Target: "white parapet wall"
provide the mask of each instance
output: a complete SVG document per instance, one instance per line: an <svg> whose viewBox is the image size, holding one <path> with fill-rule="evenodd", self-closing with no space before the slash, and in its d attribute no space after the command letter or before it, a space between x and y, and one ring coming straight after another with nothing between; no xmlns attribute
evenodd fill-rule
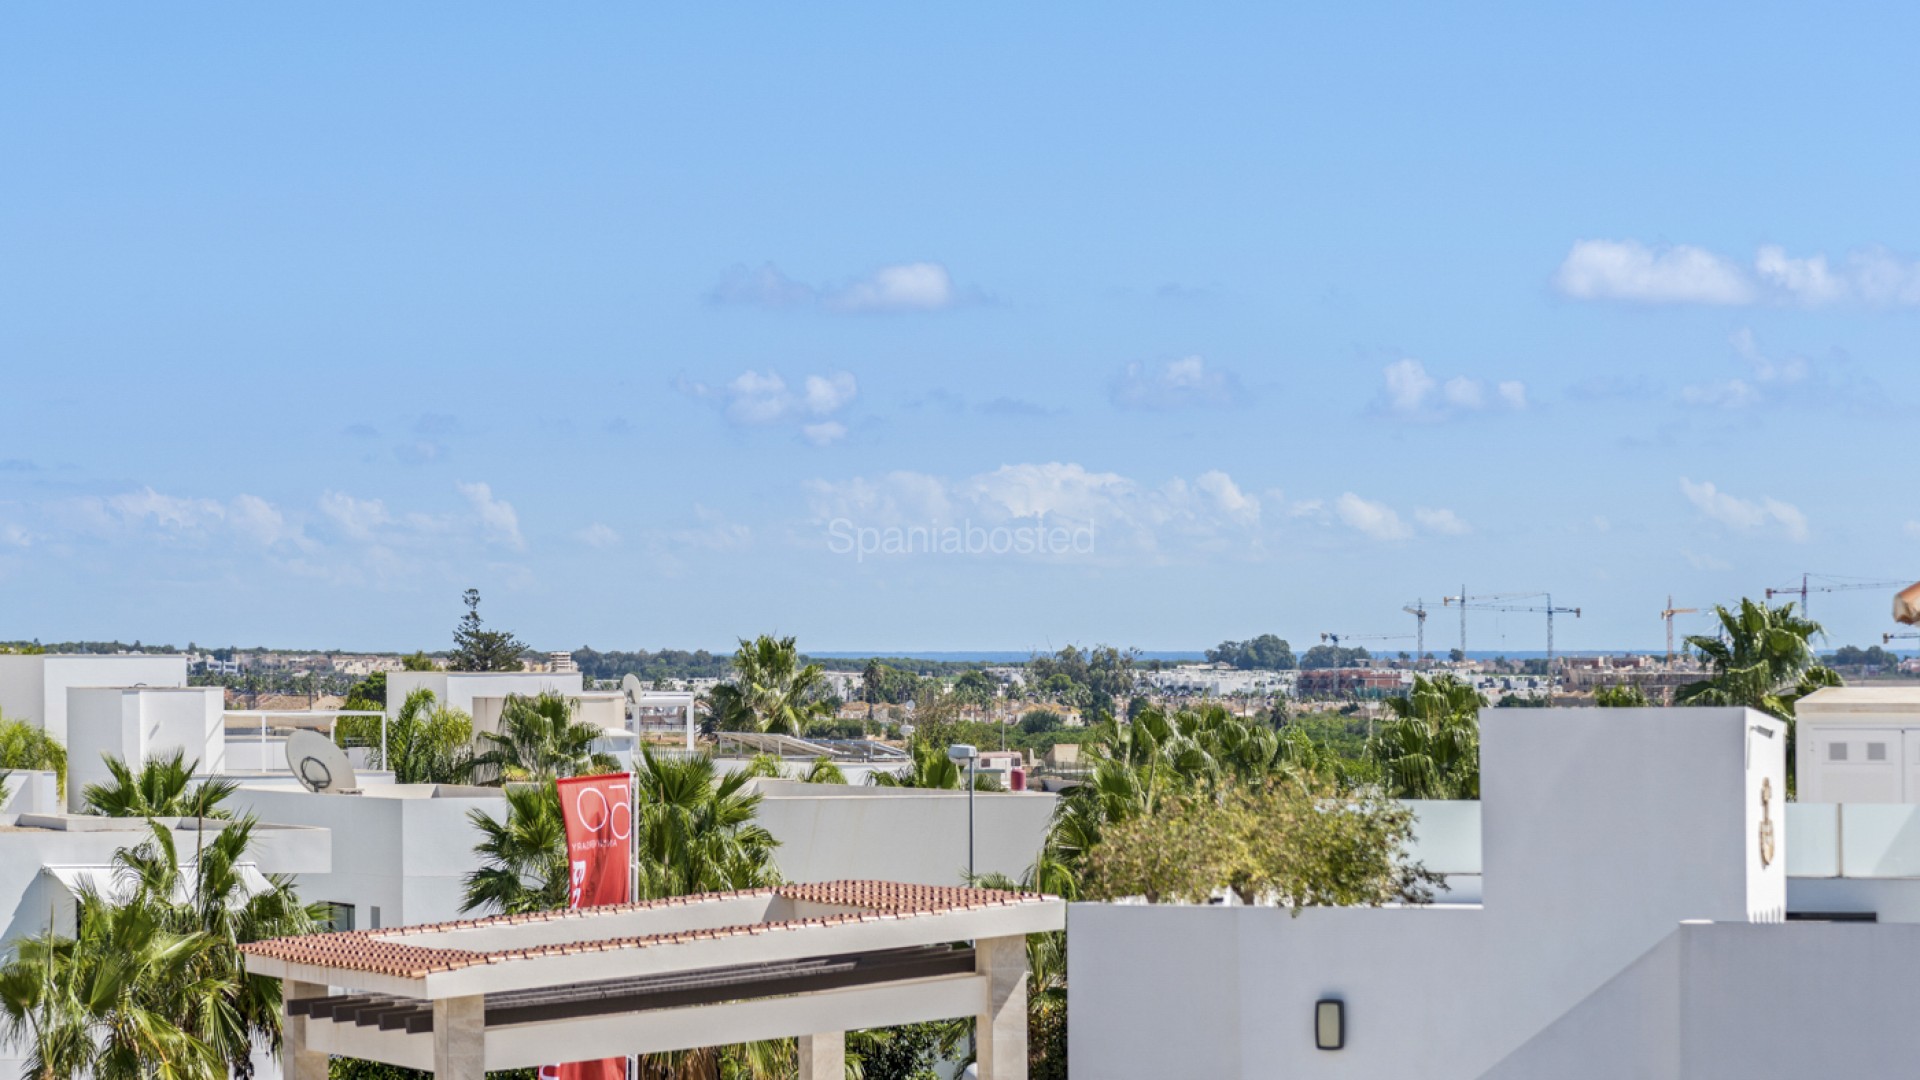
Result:
<svg viewBox="0 0 1920 1080"><path fill-rule="evenodd" d="M965 791L817 784L760 778L752 782L763 797L757 819L781 842L774 859L785 880L806 882L842 879L875 879L934 885L959 885L967 879L969 799ZM998 873L1017 880L1035 863L1059 798L1048 793L980 793L973 799L975 862L977 873Z"/></svg>
<svg viewBox="0 0 1920 1080"><path fill-rule="evenodd" d="M1778 927L1785 909L1783 726L1760 714L1738 709L1487 710L1482 713L1483 903L1383 909L1305 909L1081 903L1070 907L1071 1058L1075 1074L1110 1080L1153 1077L1284 1078L1418 1076L1438 1080L1480 1078L1662 945L1687 919ZM1345 1048L1321 1051L1314 1041L1315 1002L1341 1000L1347 1019ZM1599 1080L1628 1075L1598 1067L1534 1075ZM1660 1001L1634 998L1632 1008L1672 1011ZM1611 1038L1630 1039L1637 1033L1601 1024ZM1447 857L1468 866L1463 850Z"/></svg>
<svg viewBox="0 0 1920 1080"><path fill-rule="evenodd" d="M136 687L132 688L74 688L67 690L68 758L67 806L76 812L83 808L85 787L111 779L105 757L116 758L137 769L145 760L181 753L188 765L197 764L199 773L225 772L224 691L214 687Z"/></svg>
<svg viewBox="0 0 1920 1080"><path fill-rule="evenodd" d="M187 686L187 664L184 657L159 655L11 654L0 656L0 715L28 722L48 732L64 744L68 743L68 689L77 687Z"/></svg>

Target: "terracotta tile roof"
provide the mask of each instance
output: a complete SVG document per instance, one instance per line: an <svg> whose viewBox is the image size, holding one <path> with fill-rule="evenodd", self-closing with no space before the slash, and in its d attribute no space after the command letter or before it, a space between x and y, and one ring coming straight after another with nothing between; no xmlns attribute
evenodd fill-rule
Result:
<svg viewBox="0 0 1920 1080"><path fill-rule="evenodd" d="M720 893L709 893L576 910L518 914L376 930L347 931L276 939L242 946L242 951L262 957L341 970L411 978L477 966L545 956L594 953L770 933L1035 902L1048 898L1035 894L971 888L916 885L882 881L847 880ZM684 906L754 896L777 896L789 900L856 909L850 912L802 919L770 921L645 935L583 940L490 951L426 947L390 939L444 931L590 919L626 912Z"/></svg>

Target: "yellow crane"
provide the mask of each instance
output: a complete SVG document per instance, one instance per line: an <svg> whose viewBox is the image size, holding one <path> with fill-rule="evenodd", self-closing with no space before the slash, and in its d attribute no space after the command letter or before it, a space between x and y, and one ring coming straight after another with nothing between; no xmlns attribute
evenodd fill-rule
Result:
<svg viewBox="0 0 1920 1080"><path fill-rule="evenodd" d="M1669 594L1666 608L1661 611L1661 618L1665 621L1666 637L1666 664L1671 667L1675 658L1674 627L1674 618L1678 615L1696 613L1700 610L1696 608L1679 608L1674 606L1673 598Z"/></svg>

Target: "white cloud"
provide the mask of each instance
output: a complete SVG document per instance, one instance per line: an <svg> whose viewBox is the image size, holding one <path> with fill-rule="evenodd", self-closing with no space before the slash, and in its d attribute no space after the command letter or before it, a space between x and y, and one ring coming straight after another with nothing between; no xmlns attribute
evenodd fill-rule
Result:
<svg viewBox="0 0 1920 1080"><path fill-rule="evenodd" d="M1451 377L1443 383L1429 372L1420 360L1407 358L1388 365L1383 372L1383 386L1377 407L1385 412L1413 418L1440 419L1449 416L1486 410L1496 405L1514 411L1527 409L1528 399L1525 383L1515 380L1499 381L1490 399L1486 383L1464 376Z"/></svg>
<svg viewBox="0 0 1920 1080"><path fill-rule="evenodd" d="M588 546L601 549L611 548L619 544L620 536L614 529L603 523L594 523L574 533L575 538Z"/></svg>
<svg viewBox="0 0 1920 1080"><path fill-rule="evenodd" d="M1385 394L1387 404L1394 412L1415 413L1424 409L1437 384L1420 361L1409 358L1390 364L1385 370Z"/></svg>
<svg viewBox="0 0 1920 1080"><path fill-rule="evenodd" d="M858 528L975 527L1033 524L1070 528L1092 526L1099 559L1143 556L1157 561L1184 552L1252 552L1261 549L1263 505L1280 502L1278 493L1257 494L1244 489L1227 474L1214 469L1191 479L1176 477L1154 485L1112 472L1094 471L1074 462L1014 463L955 480L909 470L837 481L815 480L807 488L812 516L824 529L837 520Z"/></svg>
<svg viewBox="0 0 1920 1080"><path fill-rule="evenodd" d="M305 545L309 542L297 525L290 524L281 510L263 498L243 493L227 501L201 497L178 497L157 492L151 486L103 498L85 497L71 504L78 516L98 531L149 530L164 536L185 539L204 539L223 534L237 537L265 548L283 544Z"/></svg>
<svg viewBox="0 0 1920 1080"><path fill-rule="evenodd" d="M343 493L328 491L319 499L319 506L323 514L336 523L348 537L358 540L368 539L376 529L392 521L383 502L379 499L361 500Z"/></svg>
<svg viewBox="0 0 1920 1080"><path fill-rule="evenodd" d="M1813 307L1850 302L1876 306L1920 306L1920 263L1877 249L1865 249L1834 260L1821 253L1797 258L1778 245L1761 246L1751 260L1742 260L1686 245L1651 247L1634 240L1583 240L1575 243L1556 274L1555 283L1564 294L1578 299L1730 306L1758 304Z"/></svg>
<svg viewBox="0 0 1920 1080"><path fill-rule="evenodd" d="M1395 540L1407 538L1412 533L1396 511L1382 503L1371 501L1349 491L1334 500L1334 512L1340 521L1349 527L1370 537L1382 540Z"/></svg>
<svg viewBox="0 0 1920 1080"><path fill-rule="evenodd" d="M1240 381L1232 372L1209 366L1201 356L1191 355L1159 364L1130 363L1110 382L1109 397L1116 406L1133 409L1164 410L1198 406L1225 406L1235 404L1245 397Z"/></svg>
<svg viewBox="0 0 1920 1080"><path fill-rule="evenodd" d="M757 427L788 424L797 425L800 435L815 445L826 445L846 436L846 424L828 417L845 409L859 394L856 378L846 371L807 375L796 389L774 370L763 372L749 369L719 388L696 382L681 381L680 390L718 405L728 420L738 426Z"/></svg>
<svg viewBox="0 0 1920 1080"><path fill-rule="evenodd" d="M915 262L882 267L869 277L852 283L825 298L826 305L833 309L850 312L929 311L949 307L955 302L956 294L949 272L943 265L933 262Z"/></svg>
<svg viewBox="0 0 1920 1080"><path fill-rule="evenodd" d="M458 491L465 496L472 508L478 515L487 537L516 550L524 550L525 542L520 530L517 513L511 504L494 496L488 483L480 482L455 484Z"/></svg>
<svg viewBox="0 0 1920 1080"><path fill-rule="evenodd" d="M812 445L825 446L844 438L847 432L846 426L838 421L824 421L819 423L804 425L801 429L802 434Z"/></svg>
<svg viewBox="0 0 1920 1080"><path fill-rule="evenodd" d="M1802 382L1809 375L1809 363L1804 357L1795 356L1776 360L1763 353L1750 329L1743 328L1730 335L1730 342L1735 352L1748 367L1747 376L1681 387L1680 399L1687 404L1730 409L1744 408L1761 403L1773 388L1789 386Z"/></svg>
<svg viewBox="0 0 1920 1080"><path fill-rule="evenodd" d="M1808 523L1803 513L1793 505L1769 496L1758 500L1743 499L1720 490L1711 482L1695 482L1683 477L1679 485L1687 498L1706 518L1742 532L1777 527L1786 538L1795 542L1804 542L1808 535Z"/></svg>
<svg viewBox="0 0 1920 1080"><path fill-rule="evenodd" d="M1739 266L1701 248L1681 245L1655 250L1634 241L1583 240L1575 243L1556 274L1556 283L1563 293L1579 299L1613 299L1652 303L1689 303L1731 305L1750 303L1754 297L1754 289Z"/></svg>
<svg viewBox="0 0 1920 1080"><path fill-rule="evenodd" d="M1414 517L1421 527L1432 533L1455 536L1468 534L1472 531L1471 527L1452 510L1443 508L1417 508L1414 512Z"/></svg>

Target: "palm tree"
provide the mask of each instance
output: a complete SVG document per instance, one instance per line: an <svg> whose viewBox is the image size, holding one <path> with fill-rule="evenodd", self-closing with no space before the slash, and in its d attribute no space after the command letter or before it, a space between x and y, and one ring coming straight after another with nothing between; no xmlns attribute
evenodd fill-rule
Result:
<svg viewBox="0 0 1920 1080"><path fill-rule="evenodd" d="M643 747L642 767L634 775L638 805L638 900L705 892L749 889L775 884L779 879L771 857L778 842L755 819L761 796L746 790L749 777L737 771L720 775L711 757L702 755L682 760L659 759Z"/></svg>
<svg viewBox="0 0 1920 1080"><path fill-rule="evenodd" d="M466 875L462 912L484 909L505 915L559 909L567 904L569 880L564 825L557 789L552 783L507 786L505 792L507 813L498 820L477 809L469 812L469 820L483 835L474 850L482 865Z"/></svg>
<svg viewBox="0 0 1920 1080"><path fill-rule="evenodd" d="M277 875L259 875L250 858L255 820L248 815L228 823L209 836L202 826L193 859L183 865L172 828L154 823L148 841L115 854L115 867L136 886L127 906L153 910L162 928L180 936L197 936L206 947L196 958L193 974L216 994L202 1015L188 1015L189 1026L212 1045L236 1076L251 1073L251 1052L256 1043L278 1050L280 1035L280 981L247 975L239 946L256 941L314 932L324 917L323 908L301 905L289 880ZM253 881L264 881L265 888L256 890Z"/></svg>
<svg viewBox="0 0 1920 1080"><path fill-rule="evenodd" d="M0 715L0 772L11 770L50 770L55 773L59 792L65 795L67 757L65 749L58 740L41 729L22 721L7 719Z"/></svg>
<svg viewBox="0 0 1920 1080"><path fill-rule="evenodd" d="M531 697L510 694L502 708L499 733L484 732L478 737L483 751L472 759L472 772L484 782L497 785L506 781L551 780L565 777L615 772L619 765L610 755L593 751L592 744L604 734L595 726L575 720L578 700L550 691Z"/></svg>
<svg viewBox="0 0 1920 1080"><path fill-rule="evenodd" d="M1714 672L1708 679L1679 688L1674 699L1681 705L1748 706L1792 724L1795 702L1817 688L1842 684L1838 674L1821 663L1810 639L1825 632L1819 623L1797 615L1791 602L1775 607L1743 598L1737 612L1716 604L1714 611L1722 626L1721 636L1691 635L1686 644L1700 654Z"/></svg>
<svg viewBox="0 0 1920 1080"><path fill-rule="evenodd" d="M387 767L394 772L396 784L447 784L464 782L474 768L472 718L462 710L439 707L433 691L423 688L411 692L388 725L384 757L376 744L368 756L374 767Z"/></svg>
<svg viewBox="0 0 1920 1080"><path fill-rule="evenodd" d="M803 782L817 784L847 784L847 778L838 765L825 756L820 756L812 761L806 774L802 778Z"/></svg>
<svg viewBox="0 0 1920 1080"><path fill-rule="evenodd" d="M1450 675L1431 680L1417 674L1408 696L1386 700L1395 717L1383 723L1368 745L1368 755L1379 763L1387 789L1393 797L1411 799L1477 799L1479 795L1478 710L1488 703L1469 685Z"/></svg>
<svg viewBox="0 0 1920 1080"><path fill-rule="evenodd" d="M96 1080L212 1080L225 1072L227 1064L208 1032L191 1021L217 1013L223 986L207 975L204 957L213 945L205 935L168 930L159 911L149 905L112 906L89 892L81 895L76 937L67 938L51 932L19 943L13 959L0 971L0 1006L9 1040L27 1051L23 1076L51 1080L89 1076Z"/></svg>
<svg viewBox="0 0 1920 1080"><path fill-rule="evenodd" d="M717 726L724 730L746 727L765 732L804 735L808 722L827 714L825 670L818 664L800 665L795 637L760 636L750 641L743 638L733 659L734 679L714 688L709 701Z"/></svg>
<svg viewBox="0 0 1920 1080"><path fill-rule="evenodd" d="M962 775L959 765L947 755L944 748L929 741L916 741L910 748L910 764L900 772L873 771L868 774L869 785L886 787L942 789L962 789Z"/></svg>
<svg viewBox="0 0 1920 1080"><path fill-rule="evenodd" d="M147 759L136 774L125 762L110 755L102 755L112 778L108 784L88 784L81 793L88 813L112 817L170 817L191 816L222 819L231 815L221 804L236 790L237 784L229 780L208 778L194 787L192 778L200 762L185 763L183 752L177 751L168 759Z"/></svg>

